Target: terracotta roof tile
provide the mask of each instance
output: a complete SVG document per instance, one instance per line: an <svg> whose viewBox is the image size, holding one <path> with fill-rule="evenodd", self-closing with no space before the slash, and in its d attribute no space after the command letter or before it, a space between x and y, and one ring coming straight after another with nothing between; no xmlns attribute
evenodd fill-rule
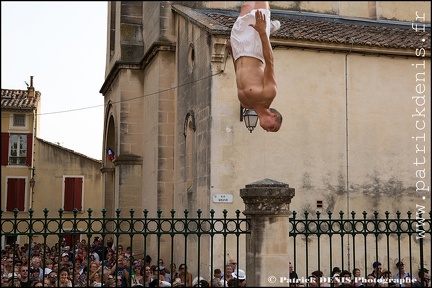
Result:
<svg viewBox="0 0 432 288"><path fill-rule="evenodd" d="M411 23L396 21L373 21L355 18L351 19L343 19L332 15L306 16L293 14L292 11L282 12L279 9L277 13L272 11L272 18L281 21L281 29L272 37L278 39L296 40L359 45L390 48L397 49L411 49L424 48L430 51L431 38L430 23L426 23L426 32L416 31L411 28ZM195 10L207 16L209 22L215 22L224 28L221 34L229 34L238 14L227 10L202 10Z"/></svg>
<svg viewBox="0 0 432 288"><path fill-rule="evenodd" d="M37 104L40 99L41 95L40 91L35 91L35 97L28 97L28 90L15 90L1 89L1 109L7 109L11 110L18 109L33 109L37 107Z"/></svg>

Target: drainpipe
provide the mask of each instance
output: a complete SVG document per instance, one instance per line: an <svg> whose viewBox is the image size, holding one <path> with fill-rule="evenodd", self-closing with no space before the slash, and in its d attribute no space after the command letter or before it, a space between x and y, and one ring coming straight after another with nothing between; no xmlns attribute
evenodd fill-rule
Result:
<svg viewBox="0 0 432 288"><path fill-rule="evenodd" d="M29 201L30 199L29 209L32 209L33 205L33 197L35 181L34 176L35 175L34 170L34 149L35 145L36 127L36 115L37 105L33 110L33 129L32 142L32 146L31 169L30 190L30 196ZM33 76L30 76L29 96L36 97L36 93L35 93L33 85Z"/></svg>
<svg viewBox="0 0 432 288"><path fill-rule="evenodd" d="M30 190L30 203L29 208L32 209L33 205L33 197L35 180L34 177L34 151L35 143L36 125L36 109L37 108L33 109L33 128L32 143L33 147L32 151L31 168Z"/></svg>
<svg viewBox="0 0 432 288"><path fill-rule="evenodd" d="M350 40L352 46L349 52L345 56L345 91L346 111L345 109L346 117L346 146L346 191L347 195L346 202L346 218L350 218L350 206L349 173L349 120L348 107L349 109L348 102L348 65L347 60L348 62L348 56L351 52L353 47L354 42L354 38L352 36ZM351 260L350 262L351 255L351 251L350 238L348 238L347 253L348 271L351 271Z"/></svg>

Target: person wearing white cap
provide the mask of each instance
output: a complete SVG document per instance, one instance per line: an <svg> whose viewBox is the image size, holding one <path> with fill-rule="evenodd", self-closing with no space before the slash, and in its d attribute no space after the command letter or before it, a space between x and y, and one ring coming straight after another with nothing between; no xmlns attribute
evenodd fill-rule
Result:
<svg viewBox="0 0 432 288"><path fill-rule="evenodd" d="M240 269L237 269L239 270L235 273L233 273L234 279L235 277L234 281L237 281L238 278L238 286L241 287L245 287L246 285L246 275L244 270Z"/></svg>
<svg viewBox="0 0 432 288"><path fill-rule="evenodd" d="M205 280L204 278L200 276L199 278L198 276L194 278L192 282L192 286L195 287L200 287L198 286L196 285L200 285L201 280Z"/></svg>
<svg viewBox="0 0 432 288"><path fill-rule="evenodd" d="M60 268L62 266L67 266L71 268L72 267L72 263L69 258L69 253L65 252L63 252L61 256L60 264Z"/></svg>

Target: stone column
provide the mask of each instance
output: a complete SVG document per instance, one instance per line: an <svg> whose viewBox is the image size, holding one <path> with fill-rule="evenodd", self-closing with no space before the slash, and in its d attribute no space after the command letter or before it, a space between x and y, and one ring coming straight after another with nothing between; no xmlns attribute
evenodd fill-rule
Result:
<svg viewBox="0 0 432 288"><path fill-rule="evenodd" d="M289 259L293 256L288 254L289 218L290 213L289 208L290 203L295 194L295 189L284 183L269 179L266 179L246 185L244 189L240 189L240 194L245 204L245 211L242 213L251 220L251 234L246 237L246 266L247 286L252 287L265 287L288 286L287 279L289 275L288 265Z"/></svg>

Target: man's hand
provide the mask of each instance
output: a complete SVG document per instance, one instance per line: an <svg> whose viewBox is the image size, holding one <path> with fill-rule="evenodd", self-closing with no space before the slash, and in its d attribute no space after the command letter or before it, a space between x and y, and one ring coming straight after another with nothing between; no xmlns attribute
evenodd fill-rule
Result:
<svg viewBox="0 0 432 288"><path fill-rule="evenodd" d="M259 34L264 33L266 33L266 19L264 14L259 10L257 10L255 14L256 23L254 24L249 24L249 26L253 27Z"/></svg>

